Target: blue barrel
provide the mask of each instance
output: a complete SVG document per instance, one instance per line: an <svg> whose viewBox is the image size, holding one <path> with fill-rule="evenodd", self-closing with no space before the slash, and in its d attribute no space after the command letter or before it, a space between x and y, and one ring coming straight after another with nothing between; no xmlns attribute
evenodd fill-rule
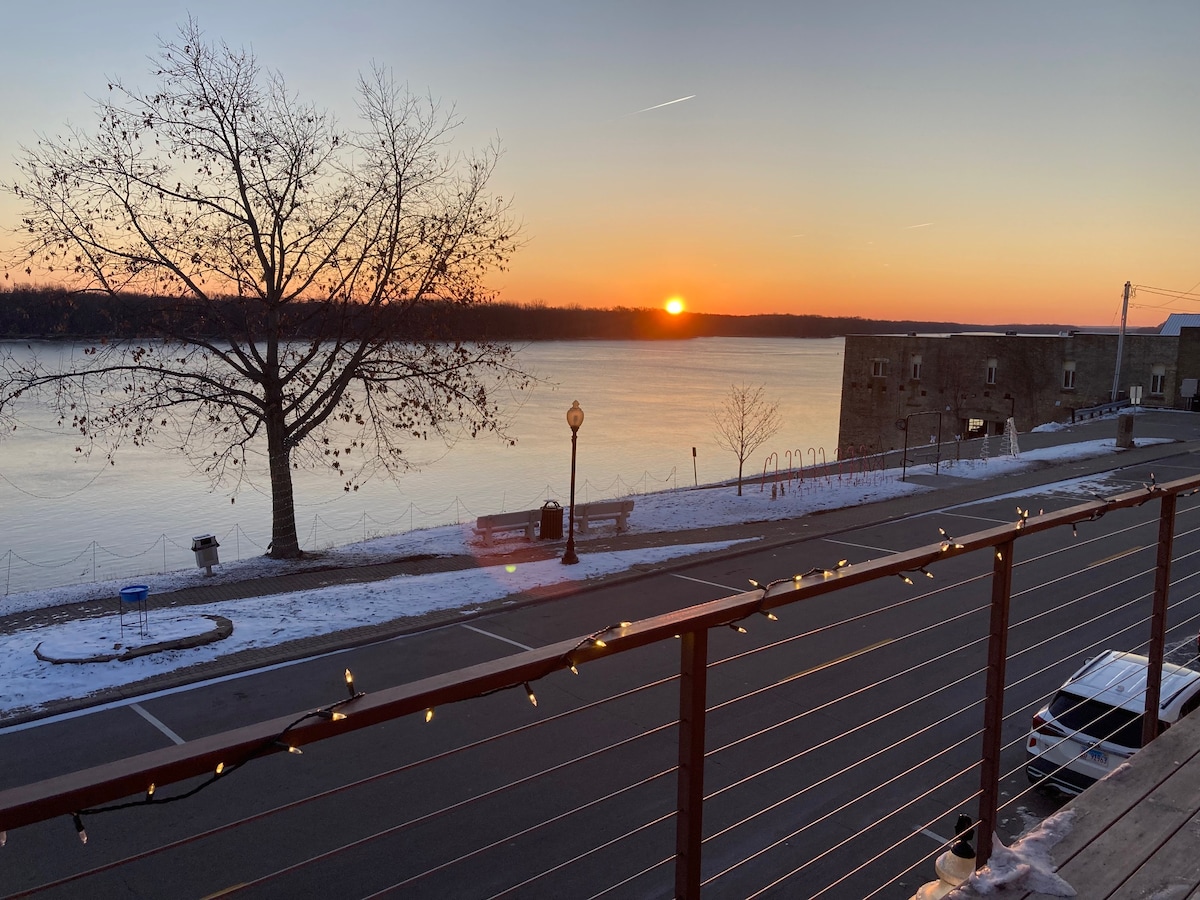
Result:
<svg viewBox="0 0 1200 900"><path fill-rule="evenodd" d="M148 595L148 586L144 585L134 585L125 587L119 590L121 601L130 602L140 602L145 601Z"/></svg>

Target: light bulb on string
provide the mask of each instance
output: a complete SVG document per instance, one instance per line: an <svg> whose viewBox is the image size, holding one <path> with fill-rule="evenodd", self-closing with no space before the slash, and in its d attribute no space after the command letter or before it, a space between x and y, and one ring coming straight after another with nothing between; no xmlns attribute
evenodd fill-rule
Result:
<svg viewBox="0 0 1200 900"><path fill-rule="evenodd" d="M86 845L88 841L88 837L80 814L77 812L72 814L73 822L81 843Z"/></svg>
<svg viewBox="0 0 1200 900"><path fill-rule="evenodd" d="M759 614L771 621L778 621L778 617L772 611L768 610L758 610Z"/></svg>
<svg viewBox="0 0 1200 900"><path fill-rule="evenodd" d="M532 706L537 707L537 699L529 683L525 682L523 686L526 692L528 699Z"/></svg>
<svg viewBox="0 0 1200 900"><path fill-rule="evenodd" d="M733 623L729 623L728 627L736 632L740 634L746 634L747 630L742 626L738 623L734 622Z"/></svg>
<svg viewBox="0 0 1200 900"><path fill-rule="evenodd" d="M958 542L947 533L944 528L939 527L938 530L942 537L941 550L945 552L951 549L959 550L964 549L964 545Z"/></svg>
<svg viewBox="0 0 1200 900"><path fill-rule="evenodd" d="M349 696L353 699L356 695L354 680L350 669L346 667L344 676L348 691Z"/></svg>
<svg viewBox="0 0 1200 900"><path fill-rule="evenodd" d="M425 712L425 722L427 723L431 722L434 716L434 711L433 707L428 707Z"/></svg>
<svg viewBox="0 0 1200 900"><path fill-rule="evenodd" d="M897 573L897 577L901 579L905 583L909 585L913 585L914 583L910 577L906 573L900 572L902 573Z"/></svg>

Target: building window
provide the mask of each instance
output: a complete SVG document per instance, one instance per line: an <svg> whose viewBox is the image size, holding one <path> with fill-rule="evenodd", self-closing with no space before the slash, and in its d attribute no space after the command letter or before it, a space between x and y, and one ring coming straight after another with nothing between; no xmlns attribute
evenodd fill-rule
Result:
<svg viewBox="0 0 1200 900"><path fill-rule="evenodd" d="M887 360L882 358L877 358L872 360L872 377L886 377L887 373Z"/></svg>
<svg viewBox="0 0 1200 900"><path fill-rule="evenodd" d="M987 360L986 379L986 384L991 385L996 384L996 378L998 366L998 360L995 358L990 358Z"/></svg>
<svg viewBox="0 0 1200 900"><path fill-rule="evenodd" d="M922 356L918 354L912 354L910 361L910 376L912 380L917 381L921 380L922 368Z"/></svg>
<svg viewBox="0 0 1200 900"><path fill-rule="evenodd" d="M1150 388L1150 394L1156 396L1162 396L1165 391L1165 365L1159 365L1152 366L1152 374Z"/></svg>
<svg viewBox="0 0 1200 900"><path fill-rule="evenodd" d="M1064 390L1074 390L1076 385L1075 372L1076 365L1074 361L1068 361L1063 363L1063 376L1062 385Z"/></svg>

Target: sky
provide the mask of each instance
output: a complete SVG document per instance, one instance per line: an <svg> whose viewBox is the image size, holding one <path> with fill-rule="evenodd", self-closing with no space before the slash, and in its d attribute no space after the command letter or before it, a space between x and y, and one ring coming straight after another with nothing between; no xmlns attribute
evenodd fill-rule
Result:
<svg viewBox="0 0 1200 900"><path fill-rule="evenodd" d="M719 551L747 541L731 540L603 552L588 549L590 540L611 533L612 525L576 539L580 564L565 567L556 559L388 579L177 608L148 610L146 634L141 636L135 606L123 613L25 628L0 636L0 728L7 716L159 675L237 652L448 609L471 615L484 604L520 593L531 594L568 581L584 581L699 553ZM751 489L739 498L733 486L640 495L629 521L630 534L668 532L746 522L783 519L931 490L911 476L934 473L932 464L908 468L909 480L901 480L895 470L853 478L816 479L790 489L774 500L770 492ZM471 553L475 543L469 525L440 527L379 538L331 550L316 561L318 565L348 566L378 563L416 552L435 555ZM1057 460L1075 460L1118 452L1114 439L1076 442L1005 456L941 463L958 478L995 478ZM154 595L204 583L237 582L269 575L295 563L262 558L218 565L211 580L194 568L142 580ZM115 644L126 648L213 631L215 614L232 621L232 636L197 648L154 653L128 660L54 664L37 658L35 648L50 659L77 660L112 654ZM5 614L117 596L124 582L109 582L4 596ZM1084 494L1107 489L1101 476L1059 482L1055 490ZM523 543L518 535L495 538L501 550L505 540ZM731 595L751 588L747 585L729 585ZM931 529L929 544L940 539Z"/></svg>
<svg viewBox="0 0 1200 900"><path fill-rule="evenodd" d="M551 305L659 307L675 296L693 313L846 315L988 324L1045 323L1114 328L1120 321L1123 284L1135 284L1128 324L1155 326L1170 312L1200 312L1200 301L1178 295L1200 290L1199 120L1194 113L1200 88L1200 6L1189 0L1139 4L1101 0L988 4L927 0L826 3L781 0L565 3L542 0L471 0L322 3L143 0L49 0L5 9L6 41L0 65L0 182L12 185L19 146L92 119L89 96L100 96L110 75L150 88L149 57L190 13L211 38L252 49L264 67L280 70L293 90L351 123L356 75L378 62L414 89L454 106L463 121L457 137L464 148L499 140L505 152L491 186L512 203L525 243L510 268L489 278L502 301ZM18 226L20 207L6 193L0 196L0 230Z"/></svg>

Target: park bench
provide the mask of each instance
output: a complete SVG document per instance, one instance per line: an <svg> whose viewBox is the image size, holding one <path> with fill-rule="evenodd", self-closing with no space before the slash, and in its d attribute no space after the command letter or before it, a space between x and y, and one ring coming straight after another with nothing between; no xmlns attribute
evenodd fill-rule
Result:
<svg viewBox="0 0 1200 900"><path fill-rule="evenodd" d="M633 499L602 501L577 505L574 515L575 521L581 534L587 534L591 523L612 520L616 522L616 528L618 532L625 530L628 518L634 506Z"/></svg>
<svg viewBox="0 0 1200 900"><path fill-rule="evenodd" d="M540 522L541 510L528 510L488 515L478 517L476 525L473 529L474 533L482 537L483 546L491 546L493 535L498 532L523 531L526 538L532 540L535 536L535 529Z"/></svg>

